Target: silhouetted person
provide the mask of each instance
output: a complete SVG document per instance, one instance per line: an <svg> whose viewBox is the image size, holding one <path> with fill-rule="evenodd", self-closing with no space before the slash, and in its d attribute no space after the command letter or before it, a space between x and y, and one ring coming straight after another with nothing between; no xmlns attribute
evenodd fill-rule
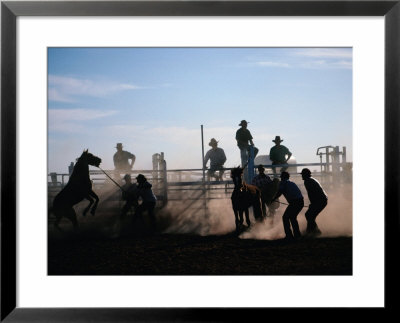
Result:
<svg viewBox="0 0 400 323"><path fill-rule="evenodd" d="M271 140L276 144L270 149L270 153L269 157L272 162L272 165L287 165L288 160L289 160L292 155L288 148L280 144L283 140L280 139L280 136L276 136L274 140ZM287 171L288 166L284 166L283 168L282 166L281 172ZM276 175L276 167L272 167L273 172L275 177Z"/></svg>
<svg viewBox="0 0 400 323"><path fill-rule="evenodd" d="M247 128L248 123L246 120L242 120L239 125L242 127L237 130L235 140L236 138L238 148L240 149L241 162L241 166L244 167L248 163L250 155L250 147L253 146L254 148L254 156L255 158L258 152L258 148L254 147L253 138L250 132ZM247 166L245 172L245 176L246 178L247 170Z"/></svg>
<svg viewBox="0 0 400 323"><path fill-rule="evenodd" d="M147 180L145 176L140 173L136 178L138 185L138 196L142 198L142 202L137 208L136 216L141 217L144 211L148 211L149 216L153 231L156 229L156 220L155 216L154 211L156 204L157 199L152 190L152 186Z"/></svg>
<svg viewBox="0 0 400 323"><path fill-rule="evenodd" d="M266 210L266 205L270 203L270 202L267 198L268 190L269 192L272 188L272 181L270 177L269 176L265 174L265 169L262 165L258 165L258 170L259 174L254 177L252 181L252 185L254 185L258 187L261 191L261 202L263 215L264 217L267 215Z"/></svg>
<svg viewBox="0 0 400 323"><path fill-rule="evenodd" d="M222 179L224 172L223 166L226 161L226 157L225 153L223 149L218 147L218 141L215 140L217 139L212 138L209 143L209 144L212 148L206 153L204 161L204 165L205 167L209 159L210 161L210 167L207 174L208 178L209 181L211 177L215 177L217 181L222 180ZM215 175L217 171L219 171L219 175Z"/></svg>
<svg viewBox="0 0 400 323"><path fill-rule="evenodd" d="M131 170L134 164L136 159L135 155L127 151L124 151L123 148L122 143L117 143L116 150L117 148L117 152L114 154L113 159L115 170L115 174L118 178L120 174L125 173L130 173ZM131 160L130 162L128 161Z"/></svg>
<svg viewBox="0 0 400 323"><path fill-rule="evenodd" d="M290 177L289 172L282 172L280 177L281 179L278 192L275 196L273 200L274 200L283 194L289 204L286 209L282 217L286 240L300 239L301 235L297 219L298 215L304 206L304 199L302 194L300 190L297 185L293 182L289 180Z"/></svg>
<svg viewBox="0 0 400 323"><path fill-rule="evenodd" d="M137 208L138 206L138 189L136 184L132 182L131 175L127 174L124 176L125 184L121 187L122 191L122 199L126 201L126 202L121 211L121 218L124 218L126 215L131 209L133 207Z"/></svg>
<svg viewBox="0 0 400 323"><path fill-rule="evenodd" d="M72 161L68 167L69 173L70 176L72 174L74 166L74 164Z"/></svg>
<svg viewBox="0 0 400 323"><path fill-rule="evenodd" d="M310 203L309 207L305 214L307 225L306 236L317 236L321 234L321 232L316 222L316 218L321 211L327 206L328 199L327 195L323 189L318 181L312 177L311 172L308 168L304 168L301 172L302 178L309 197Z"/></svg>
<svg viewBox="0 0 400 323"><path fill-rule="evenodd" d="M268 193L266 197L266 200L271 202L268 204L269 212L270 216L274 216L276 212L276 209L279 208L280 204L279 199L275 199L277 200L274 202L272 202L273 198L278 190L279 189L280 181L278 178L274 177L272 181L272 187L271 191L268 191Z"/></svg>

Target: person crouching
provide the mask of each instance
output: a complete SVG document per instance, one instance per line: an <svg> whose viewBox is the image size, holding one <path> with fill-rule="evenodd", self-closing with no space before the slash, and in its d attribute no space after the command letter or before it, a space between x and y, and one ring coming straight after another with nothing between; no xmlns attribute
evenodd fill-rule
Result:
<svg viewBox="0 0 400 323"><path fill-rule="evenodd" d="M149 183L144 175L139 174L136 178L138 185L138 196L142 198L142 203L137 207L136 212L136 216L141 217L144 211L148 212L152 228L152 230L156 230L156 220L155 216L154 211L156 204L157 199L152 190L152 184Z"/></svg>
<svg viewBox="0 0 400 323"><path fill-rule="evenodd" d="M124 176L125 184L125 185L121 187L122 193L122 199L126 201L126 202L121 211L121 218L122 220L131 209L133 207L136 209L138 206L138 198L137 194L138 192L136 183L132 183L131 175L127 174Z"/></svg>
<svg viewBox="0 0 400 323"><path fill-rule="evenodd" d="M297 185L293 182L289 180L290 176L288 172L284 171L280 175L281 180L278 191L273 200L275 200L283 194L289 204L286 209L282 217L283 224L286 237L284 238L287 240L300 239L301 235L297 218L298 215L304 206L304 199L302 194L300 190Z"/></svg>

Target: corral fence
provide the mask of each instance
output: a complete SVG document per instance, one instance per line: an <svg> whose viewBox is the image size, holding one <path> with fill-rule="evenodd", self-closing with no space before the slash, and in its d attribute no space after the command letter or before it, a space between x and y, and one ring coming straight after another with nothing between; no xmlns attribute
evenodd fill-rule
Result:
<svg viewBox="0 0 400 323"><path fill-rule="evenodd" d="M168 169L163 153L157 153L152 156L153 169L147 170L132 170L130 174L133 179L139 174L144 174L151 184L158 201L158 207L165 207L169 202L178 201L184 201L189 204L196 201L202 202L205 208L208 201L214 199L224 199L229 198L233 188L233 183L230 177L230 168L225 168L222 180L207 180L207 168L193 169ZM323 146L316 151L321 160L316 163L298 163L289 165L288 171L291 175L291 180L296 182L300 186L304 185L299 172L305 167L312 169L313 178L317 178L327 191L345 184L352 182L352 163L346 162L346 150L344 146L341 152L337 146ZM122 176L126 174L119 174L112 170L92 169L90 173L94 188L104 202L112 203L120 208L122 204L121 191L108 177L109 176L123 186ZM49 173L48 178L49 205L57 193L67 184L70 174ZM251 183L252 179L256 174L257 165L254 165L254 158L249 159L246 182ZM263 165L268 175L273 176L272 165ZM282 165L274 165L278 174ZM250 150L250 156L254 157L254 153ZM69 171L72 172L72 164Z"/></svg>

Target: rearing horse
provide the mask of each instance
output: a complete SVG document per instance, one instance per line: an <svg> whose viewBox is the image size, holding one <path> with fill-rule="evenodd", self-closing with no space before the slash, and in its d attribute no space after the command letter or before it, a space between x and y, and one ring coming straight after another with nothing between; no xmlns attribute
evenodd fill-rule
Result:
<svg viewBox="0 0 400 323"><path fill-rule="evenodd" d="M75 211L73 206L85 199L89 200L89 205L84 209L83 213L84 217L89 210L94 216L99 200L98 196L92 191L92 183L89 176L89 165L99 167L101 160L100 158L90 153L86 149L79 158L75 165L72 173L67 184L56 196L53 203L53 211L56 218L55 227L60 230L59 223L62 217L68 218L72 223L75 229L79 228Z"/></svg>
<svg viewBox="0 0 400 323"><path fill-rule="evenodd" d="M261 192L259 188L253 185L245 184L242 180L243 169L239 166L231 170L231 177L233 181L234 185L234 189L231 196L232 206L235 216L236 231L239 232L242 226L244 221L243 216L243 212L245 213L247 225L250 227L249 209L252 205L255 219L258 220L262 219L261 198Z"/></svg>

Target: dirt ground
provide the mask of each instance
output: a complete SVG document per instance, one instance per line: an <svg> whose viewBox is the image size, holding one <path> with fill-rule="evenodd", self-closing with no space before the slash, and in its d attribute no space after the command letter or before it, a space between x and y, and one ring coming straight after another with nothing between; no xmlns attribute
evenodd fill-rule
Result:
<svg viewBox="0 0 400 323"><path fill-rule="evenodd" d="M311 239L305 239L294 242L286 242L282 239L270 240L240 239L234 232L222 235L202 236L191 234L178 234L138 235L128 234L115 238L82 232L77 234L67 234L63 236L49 235L48 254L48 275L55 275L352 275L352 237L331 237Z"/></svg>
<svg viewBox="0 0 400 323"><path fill-rule="evenodd" d="M201 199L188 199L184 202L169 202L167 207L156 211L159 235L147 235L148 221L140 225L132 223L132 215L116 226L121 206L117 205L113 211L101 202L95 216L82 217L80 207L77 211L80 228L79 233L73 233L69 220L63 220L64 233L56 232L49 221L48 240L48 275L55 275L352 275L353 268L352 215L351 190L329 193L330 201L327 208L318 217L317 222L324 235L314 239L303 239L294 243L288 243L283 240L284 232L281 218L285 208L284 204L278 209L273 220L269 219L255 224L253 216L251 229L238 236L234 233L235 226L230 199L209 200L206 213ZM298 216L300 229L304 232L306 226L305 209Z"/></svg>

